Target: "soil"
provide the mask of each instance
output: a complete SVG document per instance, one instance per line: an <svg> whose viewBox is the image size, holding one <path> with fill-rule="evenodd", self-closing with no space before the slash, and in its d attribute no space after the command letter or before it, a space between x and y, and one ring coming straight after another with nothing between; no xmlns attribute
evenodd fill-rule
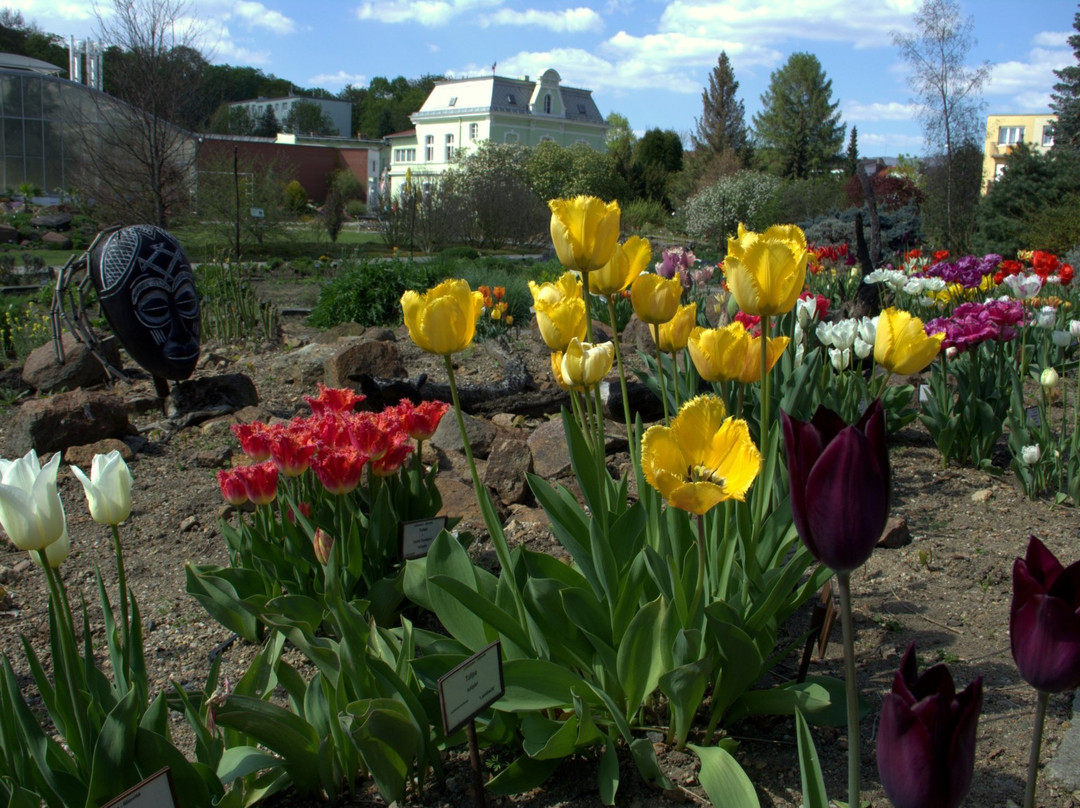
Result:
<svg viewBox="0 0 1080 808"><path fill-rule="evenodd" d="M974 782L967 804L997 806L1021 802L1036 693L1020 679L1009 652L1008 619L1013 559L1023 554L1029 534L1037 534L1066 564L1080 557L1080 537L1076 509L1025 499L1008 472L998 476L955 465L945 467L923 427L914 423L892 437L890 452L894 479L893 516L906 520L912 542L897 549L879 548L852 580L859 686L872 711L862 723L863 797L880 806L888 804L878 783L874 752L875 720L906 646L915 641L923 665L946 660L960 688L980 674L985 678L985 704L979 726ZM133 418L149 442L130 465L135 479L132 517L121 526L128 577L144 615L147 657L153 693L175 681L189 688L200 688L208 671L208 653L232 637L185 592L185 563L228 563L218 522L224 508L213 471L199 459L237 445L226 428L161 429L161 415L152 411ZM773 718L746 721L730 729L740 743L736 754L756 786L763 806L787 808L802 804L792 720ZM116 577L109 529L90 521L79 482L64 465L59 478L74 550L60 570L73 600L86 596L94 634L102 632L93 583L97 567L115 594ZM0 554L0 578L6 591L0 613L0 646L23 675L27 673L17 638L23 634L43 656L48 649L44 577L7 544ZM203 345L205 358L196 375L243 372L255 381L263 408L284 419L307 410L302 398L315 390L289 381L278 371L281 346ZM696 756L659 745L661 765L679 790L664 795L645 786L629 761L624 761L618 804L643 808L682 802L708 804L697 781ZM488 804L546 808L599 805L593 760L568 760L541 789L515 798L489 799ZM406 806L470 805L468 758L455 753L448 758L446 783L429 783L422 798L411 797ZM846 794L846 730L813 728L829 794L838 799ZM1050 698L1043 747L1043 764L1053 758L1072 717L1072 693ZM426 371L433 379L445 380L441 363L417 350L399 329L397 346L411 379ZM525 329L513 341L537 382L550 378L547 350ZM499 372L488 351L477 348L456 357L462 383L484 380ZM1053 808L1080 807L1080 793L1065 789L1044 772L1039 781L1038 803ZM843 677L838 622L823 658L814 657L810 673ZM557 545L541 523L518 520L510 540L556 549ZM318 287L266 285L266 295L302 307ZM241 673L257 649L237 640L223 652L227 673ZM298 318L285 319L286 350L318 336ZM148 380L114 391L130 400L151 394ZM339 804L353 806L382 804L372 788ZM190 737L178 715L173 725L181 745ZM793 676L799 660L787 659L779 672ZM800 613L792 633L801 633L807 615ZM308 805L293 796L273 805Z"/></svg>

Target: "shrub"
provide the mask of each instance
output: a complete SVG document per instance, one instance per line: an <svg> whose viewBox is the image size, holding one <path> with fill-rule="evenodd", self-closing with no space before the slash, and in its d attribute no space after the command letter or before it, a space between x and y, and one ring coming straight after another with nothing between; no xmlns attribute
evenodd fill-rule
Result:
<svg viewBox="0 0 1080 808"><path fill-rule="evenodd" d="M769 202L780 186L782 181L772 175L753 171L741 171L722 178L689 199L681 211L687 232L691 237L706 240L713 244L722 244L728 236L735 233L740 222L751 229L760 229L774 222L764 220Z"/></svg>
<svg viewBox="0 0 1080 808"><path fill-rule="evenodd" d="M349 217L356 218L364 215L367 211L367 207L365 203L359 199L349 199L345 205L345 212Z"/></svg>
<svg viewBox="0 0 1080 808"><path fill-rule="evenodd" d="M472 247L461 245L445 248L439 255L439 258L477 260L480 256L479 251Z"/></svg>
<svg viewBox="0 0 1080 808"><path fill-rule="evenodd" d="M621 221L624 230L637 231L647 227L665 227L671 222L671 215L660 201L653 200L635 199L622 208Z"/></svg>
<svg viewBox="0 0 1080 808"><path fill-rule="evenodd" d="M297 216L305 210L308 202L308 195L306 191L298 180L292 180L284 186L283 193L286 208Z"/></svg>
<svg viewBox="0 0 1080 808"><path fill-rule="evenodd" d="M365 325L398 325L401 321L400 297L406 289L425 290L438 281L428 265L402 261L360 261L345 268L321 290L318 302L308 319L309 324L318 328L328 328L346 322L355 322Z"/></svg>
<svg viewBox="0 0 1080 808"><path fill-rule="evenodd" d="M918 243L918 235L920 231L920 218L915 204L911 203L895 211L879 213L883 251L901 252ZM809 222L800 223L804 230L808 242L814 244L835 244L847 242L854 246L856 241L854 227L856 214L861 210L857 208L850 208L841 212L835 212L818 217ZM863 229L866 240L870 243L870 225L868 216L863 215Z"/></svg>

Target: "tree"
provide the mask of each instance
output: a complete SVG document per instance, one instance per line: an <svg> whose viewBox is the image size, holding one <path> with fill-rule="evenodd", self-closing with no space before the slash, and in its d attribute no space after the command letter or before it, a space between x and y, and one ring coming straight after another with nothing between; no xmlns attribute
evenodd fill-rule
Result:
<svg viewBox="0 0 1080 808"><path fill-rule="evenodd" d="M668 188L669 179L683 169L683 150L680 136L672 130L651 129L645 132L641 139L636 143L634 160L637 167L635 173L640 175L641 183L636 190L644 198L661 202L670 210L672 206L669 199Z"/></svg>
<svg viewBox="0 0 1080 808"><path fill-rule="evenodd" d="M232 244L235 237L236 218L239 214L242 252L255 244L262 245L276 241L283 242L290 238L289 231L282 225L294 215L285 194L285 188L294 182L292 166L241 151L234 166L233 144L220 141L209 141L203 146L206 151L200 160L200 166L197 198L199 216L218 236L220 243ZM262 216L251 216L252 208L260 209ZM237 190L242 204L237 210Z"/></svg>
<svg viewBox="0 0 1080 808"><path fill-rule="evenodd" d="M282 124L282 129L287 132L320 136L339 134L338 130L329 114L318 104L313 101L300 100L293 103Z"/></svg>
<svg viewBox="0 0 1080 808"><path fill-rule="evenodd" d="M110 44L109 53L119 58L106 57L106 87L122 104L104 94L92 94L90 103L73 110L73 129L81 138L84 172L78 181L99 208L99 218L117 223L151 223L165 228L190 200L194 180L195 142L187 128L198 118L198 72L206 63L194 46L195 32L183 22L190 12L185 0L112 0L111 13L99 12L97 23L99 39Z"/></svg>
<svg viewBox="0 0 1080 808"><path fill-rule="evenodd" d="M255 123L248 108L241 106L232 106L227 103L222 103L211 117L209 123L209 131L218 134L248 136L254 133Z"/></svg>
<svg viewBox="0 0 1080 808"><path fill-rule="evenodd" d="M763 110L753 120L762 166L784 178L801 179L828 172L836 165L844 141L845 127L840 121L839 103L832 101L832 81L827 79L817 57L808 53L793 53L783 67L771 74L769 89L761 97Z"/></svg>
<svg viewBox="0 0 1080 808"><path fill-rule="evenodd" d="M915 33L894 32L892 36L902 58L911 68L909 83L918 100L927 145L943 153L945 166L944 203L945 216L944 247L952 250L954 205L956 190L956 152L965 144L979 144L982 129L979 114L982 107L980 92L990 75L989 62L973 69L966 64L968 53L976 43L973 34L973 17L962 18L958 0L924 0L914 18Z"/></svg>
<svg viewBox="0 0 1080 808"><path fill-rule="evenodd" d="M748 150L748 135L745 120L745 110L743 102L735 97L740 83L736 80L727 53L722 50L717 65L710 74L708 87L702 92L703 114L696 122L696 131L693 137L695 149L706 148L717 155L733 153L745 164Z"/></svg>
<svg viewBox="0 0 1080 808"><path fill-rule="evenodd" d="M628 195L625 183L616 169L614 158L608 153L599 152L585 144L574 144L566 148L551 141L546 141L529 150L526 165L526 182L541 200L582 195L596 196L606 200L624 198Z"/></svg>
<svg viewBox="0 0 1080 808"><path fill-rule="evenodd" d="M251 134L258 137L274 137L281 131L281 127L271 106L267 104L262 114L254 125L254 128Z"/></svg>
<svg viewBox="0 0 1080 808"><path fill-rule="evenodd" d="M1054 148L1080 149L1080 64L1068 66L1054 72L1059 81L1055 83L1050 108L1057 114L1058 119L1054 126ZM1073 48L1076 59L1080 63L1080 11L1074 15L1073 27L1078 33L1071 35L1068 40L1069 45Z"/></svg>
<svg viewBox="0 0 1080 808"><path fill-rule="evenodd" d="M852 125L849 136L846 154L846 168L848 176L854 176L858 168L859 158L857 136L857 127Z"/></svg>

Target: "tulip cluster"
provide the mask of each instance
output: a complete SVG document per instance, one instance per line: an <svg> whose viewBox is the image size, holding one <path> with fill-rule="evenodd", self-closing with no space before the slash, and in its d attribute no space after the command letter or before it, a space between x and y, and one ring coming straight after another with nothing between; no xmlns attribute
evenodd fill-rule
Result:
<svg viewBox="0 0 1080 808"><path fill-rule="evenodd" d="M983 303L975 302L964 303L956 307L950 316L937 318L928 322L925 327L928 334L943 333L942 348L947 350L955 348L955 352L963 353L987 341L1006 342L1016 338L1018 327L1024 325L1025 317L1023 307L1019 301L1000 299Z"/></svg>

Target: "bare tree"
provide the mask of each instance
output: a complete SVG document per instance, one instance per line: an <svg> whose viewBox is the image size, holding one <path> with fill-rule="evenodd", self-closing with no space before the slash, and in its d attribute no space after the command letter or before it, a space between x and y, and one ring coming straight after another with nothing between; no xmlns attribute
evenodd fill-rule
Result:
<svg viewBox="0 0 1080 808"><path fill-rule="evenodd" d="M188 128L196 124L198 79L207 63L196 47L197 33L191 23L188 0L112 0L108 13L96 7L98 35L105 45L105 93L97 93L73 112L84 155L84 172L79 181L99 206L102 217L115 223L144 222L166 227L171 219L189 203L193 185L196 139Z"/></svg>
<svg viewBox="0 0 1080 808"><path fill-rule="evenodd" d="M966 64L968 53L976 43L973 35L974 17L962 18L958 0L924 0L914 17L915 33L893 32L892 40L910 67L909 84L917 96L927 144L943 151L946 165L946 248L952 249L954 192L954 156L957 150L966 144L978 142L982 127L979 115L982 108L981 91L991 73L991 65L986 63L974 68Z"/></svg>

